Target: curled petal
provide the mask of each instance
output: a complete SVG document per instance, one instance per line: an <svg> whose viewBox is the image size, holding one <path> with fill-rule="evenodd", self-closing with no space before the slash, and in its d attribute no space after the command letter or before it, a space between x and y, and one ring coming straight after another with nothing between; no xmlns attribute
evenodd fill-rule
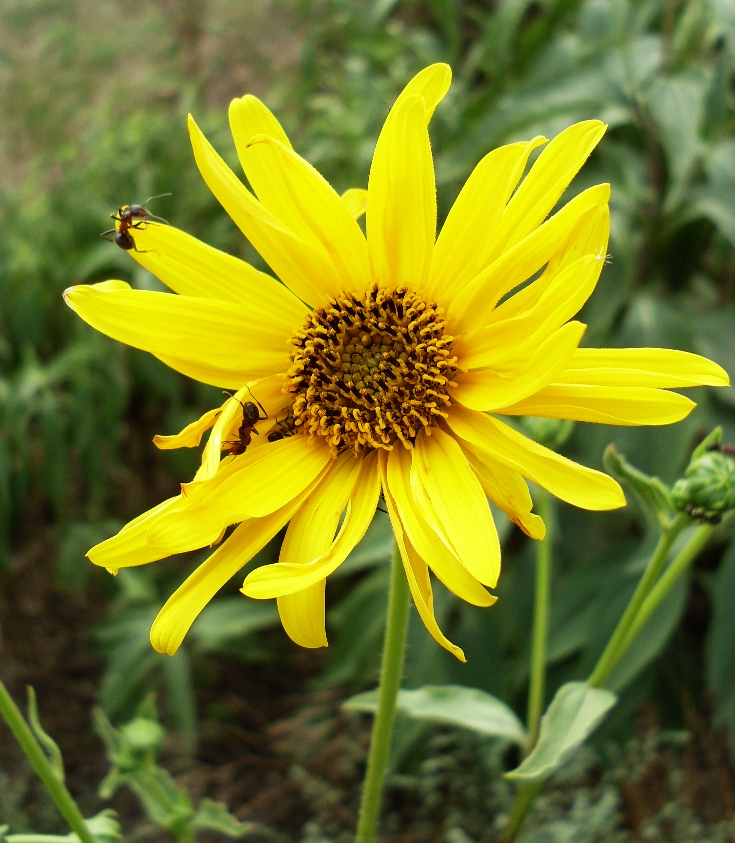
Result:
<svg viewBox="0 0 735 843"><path fill-rule="evenodd" d="M175 449L183 447L196 447L200 444L201 438L205 432L211 428L215 421L221 410L216 408L207 412L198 419L185 427L180 433L171 435L156 435L153 439L154 444L160 449Z"/></svg>
<svg viewBox="0 0 735 843"><path fill-rule="evenodd" d="M340 197L343 202L354 219L358 220L366 213L367 205L367 190L359 188L351 188L344 192Z"/></svg>

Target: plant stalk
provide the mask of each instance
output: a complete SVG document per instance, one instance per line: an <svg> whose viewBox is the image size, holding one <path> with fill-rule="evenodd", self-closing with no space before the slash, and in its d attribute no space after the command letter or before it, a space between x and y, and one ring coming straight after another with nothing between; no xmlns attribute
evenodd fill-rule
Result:
<svg viewBox="0 0 735 843"><path fill-rule="evenodd" d="M378 704L373 728L356 834L355 843L372 843L378 819L383 788L389 759L397 696L400 686L405 652L409 613L409 590L397 543L393 552L386 624L378 698Z"/></svg>
<svg viewBox="0 0 735 843"><path fill-rule="evenodd" d="M527 727L529 735L528 753L536 743L544 704L546 656L548 633L549 603L552 555L552 512L551 497L545 490L541 490L538 499L538 511L546 526L546 536L536 544L535 589L534 608L527 715Z"/></svg>
<svg viewBox="0 0 735 843"><path fill-rule="evenodd" d="M82 814L64 784L55 774L45 754L7 690L4 684L0 679L0 713L18 742L33 768L41 780L46 790L71 829L82 843L98 843L89 830Z"/></svg>
<svg viewBox="0 0 735 843"><path fill-rule="evenodd" d="M605 683L625 651L629 643L629 634L643 605L654 586L665 565L671 546L678 535L690 522L688 516L680 513L662 533L645 570L620 620L590 676L586 682L593 687L602 687Z"/></svg>
<svg viewBox="0 0 735 843"><path fill-rule="evenodd" d="M621 646L621 654L625 652L678 580L703 549L714 531L714 527L708 524L703 524L694 532L689 540L675 557L666 569L650 591L633 621Z"/></svg>

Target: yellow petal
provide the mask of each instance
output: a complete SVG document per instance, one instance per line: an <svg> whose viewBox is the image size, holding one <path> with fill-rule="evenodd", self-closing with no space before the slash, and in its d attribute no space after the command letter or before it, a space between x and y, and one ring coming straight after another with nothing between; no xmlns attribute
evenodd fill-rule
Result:
<svg viewBox="0 0 735 843"><path fill-rule="evenodd" d="M538 226L552 209L604 134L606 125L597 120L588 120L576 124L568 128L555 137L541 153L509 203L497 228L495 237L496 255L520 242Z"/></svg>
<svg viewBox="0 0 735 843"><path fill-rule="evenodd" d="M248 309L241 305L214 300L132 289L120 282L112 286L108 284L84 285L70 288L63 293L67 304L94 328L117 340L171 360L190 361L194 370L201 359L227 376L228 384L234 381L239 384L251 379L271 374L282 369L285 361L285 336L274 331L270 325L254 318Z"/></svg>
<svg viewBox="0 0 735 843"><path fill-rule="evenodd" d="M154 223L135 231L136 244L141 251L130 253L137 261L176 293L181 295L215 299L238 304L250 309L254 316L289 335L304 322L307 309L285 286L269 275L256 269L246 262L220 251L173 227Z"/></svg>
<svg viewBox="0 0 735 843"><path fill-rule="evenodd" d="M421 431L416 439L415 456L411 467L425 487L429 498L459 558L467 569L479 582L491 587L496 586L500 571L500 543L487 498L478 479L470 467L458 443L436 426L430 436Z"/></svg>
<svg viewBox="0 0 735 843"><path fill-rule="evenodd" d="M452 394L454 400L473 410L491 411L518 401L537 392L547 384L556 379L558 374L567 364L572 354L580 342L586 326L578 322L569 322L542 342L525 368L515 373L501 370L481 369L459 374L455 379L457 385Z"/></svg>
<svg viewBox="0 0 735 843"><path fill-rule="evenodd" d="M368 204L366 224L373 281L385 285L402 283L419 290L428 276L436 231L436 191L432 159L427 127L426 106L422 97L408 97L392 112L382 132L371 167L368 185Z"/></svg>
<svg viewBox="0 0 735 843"><path fill-rule="evenodd" d="M727 386L731 383L727 372L712 361L702 356L679 350L650 348L592 349L576 349L568 365L559 377L560 382L593 385L665 387L676 388L702 385L715 386Z"/></svg>
<svg viewBox="0 0 735 843"><path fill-rule="evenodd" d="M160 449L175 449L185 447L189 448L198 446L204 433L211 428L220 412L222 411L216 408L207 412L195 421L186 426L180 433L171 435L155 435L153 439L154 444Z"/></svg>
<svg viewBox="0 0 735 843"><path fill-rule="evenodd" d="M387 472L386 477L396 515L411 545L445 586L460 598L473 605L488 606L493 604L497 598L487 592L460 559L452 544L439 514L432 506L423 486L420 495L411 480L411 467L417 458L404 448L395 448L387 458Z"/></svg>
<svg viewBox="0 0 735 843"><path fill-rule="evenodd" d="M588 254L567 266L550 279L544 282L544 287L534 307L521 313L505 318L505 303L494 311L492 321L460 338L453 348L458 358L458 365L463 369L495 367L507 360L531 353L555 331L578 312L594 290L603 266L603 259ZM539 279L514 296L509 301L543 281Z"/></svg>
<svg viewBox="0 0 735 843"><path fill-rule="evenodd" d="M592 187L576 196L551 218L535 229L520 243L507 250L461 290L450 305L448 315L453 322L452 329L455 334L468 332L482 326L502 297L530 278L556 256L564 252L570 232L591 209L607 203L610 190L609 185L603 184Z"/></svg>
<svg viewBox="0 0 735 843"><path fill-rule="evenodd" d="M332 265L321 252L302 240L281 221L271 214L245 187L207 141L191 116L189 122L190 135L197 166L209 188L254 247L288 288L301 300L313 306L323 303L337 282Z"/></svg>
<svg viewBox="0 0 735 843"><path fill-rule="evenodd" d="M158 516L177 505L180 500L180 495L166 500L150 510L146 511L123 527L116 535L92 547L86 554L93 564L106 568L111 573L116 574L119 568L140 566L163 558L170 554L164 549L154 549L148 545L145 538L148 529Z"/></svg>
<svg viewBox="0 0 735 843"><path fill-rule="evenodd" d="M285 525L299 504L300 500L295 500L285 507L263 518L251 519L238 526L228 539L177 588L160 611L151 629L151 643L158 652L174 655L192 624L206 605L225 584L252 559L255 554Z"/></svg>
<svg viewBox="0 0 735 843"><path fill-rule="evenodd" d="M538 137L531 141L506 145L492 151L479 162L463 187L448 215L436 243L429 278L425 288L426 295L448 303L457 291L488 265L492 247L492 235L508 200L524 171L530 152L544 142L546 138Z"/></svg>
<svg viewBox="0 0 735 843"><path fill-rule="evenodd" d="M239 158L242 164L246 148L251 138L257 134L265 134L275 139L291 149L291 144L286 133L278 120L266 105L256 97L250 94L234 99L230 104L228 113L231 130Z"/></svg>
<svg viewBox="0 0 735 843"><path fill-rule="evenodd" d="M399 550L413 600L423 622L429 632L439 644L453 654L461 661L466 661L463 651L447 639L441 631L434 615L432 591L427 564L417 554L404 532L387 480L387 460L388 452L380 451L378 461L384 497L393 529L396 542Z"/></svg>
<svg viewBox="0 0 735 843"><path fill-rule="evenodd" d="M500 413L507 415L527 415L550 418L568 419L614 425L630 426L641 425L661 425L675 423L686 417L696 405L693 401L683 395L649 387L622 387L553 383L525 399L500 409Z"/></svg>
<svg viewBox="0 0 735 843"><path fill-rule="evenodd" d="M495 308L488 318L493 322L500 319L505 320L524 314L534 308L549 287L557 281L562 271L584 257L593 256L602 263L606 255L609 236L610 220L609 205L603 204L588 209L582 213L576 223L571 227L564 247L552 257L540 277L533 282L518 290Z"/></svg>
<svg viewBox="0 0 735 843"><path fill-rule="evenodd" d="M246 172L262 204L289 227L299 238L321 253L333 267L332 278L335 284L329 291L329 295L336 298L344 291L363 291L369 284L369 272L366 239L357 223L339 196L322 176L309 164L290 149L265 134L252 137L246 149L242 150L241 159L247 166Z"/></svg>
<svg viewBox="0 0 735 843"><path fill-rule="evenodd" d="M421 71L406 85L390 111L377 141L368 184L369 203L367 217L368 242L373 281L380 283L410 283L417 271L423 279L429 266L409 267L410 275L405 278L394 275L405 268L393 263L397 240L407 253L414 251L421 258L430 257L435 234L436 216L435 195L402 195L400 185L413 183L422 190L429 189L434 192L431 154L426 129L436 107L446 94L451 82L451 70L447 64L434 64ZM389 164L400 166L409 126L414 135L415 149L409 150L410 162L410 176L406 179ZM413 125L411 114L417 106L406 108L407 102L415 97L423 99L423 128ZM413 233L414 227L421 240L415 247L405 242ZM424 218L422 228L422 216L428 213L430 218L432 206L435 219ZM389 185L388 178L398 178L397 184ZM410 213L405 225L402 218L404 211Z"/></svg>
<svg viewBox="0 0 735 843"><path fill-rule="evenodd" d="M328 643L325 628L325 581L323 580L299 592L277 598L278 611L285 631L296 644L308 648L326 647Z"/></svg>
<svg viewBox="0 0 735 843"><path fill-rule="evenodd" d="M390 112L386 124L406 99L415 96L424 98L428 122L431 118L436 107L446 94L450 86L452 74L450 66L444 63L435 63L417 73L407 84L399 95Z"/></svg>
<svg viewBox="0 0 735 843"><path fill-rule="evenodd" d="M619 484L610 477L602 473L577 464L534 442L500 421L489 416L456 406L446 421L456 435L481 452L546 489L558 498L581 508L592 510L603 510L617 508L625 505L625 498Z"/></svg>
<svg viewBox="0 0 735 843"><path fill-rule="evenodd" d="M285 506L313 483L331 462L328 447L301 434L255 448L250 448L243 454L228 461L235 467L227 466L209 481L183 498L177 507L159 518L148 532L147 539L151 546L165 548L170 553L202 547L214 542L226 526L249 518L265 516Z"/></svg>
<svg viewBox="0 0 735 843"><path fill-rule="evenodd" d="M351 188L344 192L340 197L343 202L354 219L357 220L366 213L367 205L367 190L359 188Z"/></svg>
<svg viewBox="0 0 735 843"><path fill-rule="evenodd" d="M491 459L488 455L463 443L462 449L469 463L479 480L486 495L529 537L539 540L545 538L546 528L542 518L532 513L533 502L525 480L516 472Z"/></svg>
<svg viewBox="0 0 735 843"><path fill-rule="evenodd" d="M365 534L375 512L380 490L377 468L377 455L375 451L359 463L349 454L339 459L344 463L339 469L335 468L306 502L292 521L283 544L279 563L259 567L248 575L241 590L248 596L261 599L281 596L301 590L323 580L341 564ZM348 509L336 539L333 535L346 504ZM353 467L344 464L348 459Z"/></svg>

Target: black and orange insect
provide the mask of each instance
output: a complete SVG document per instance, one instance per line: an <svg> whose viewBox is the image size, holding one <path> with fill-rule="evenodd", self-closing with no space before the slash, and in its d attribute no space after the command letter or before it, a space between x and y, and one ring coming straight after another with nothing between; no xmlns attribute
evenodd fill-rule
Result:
<svg viewBox="0 0 735 843"><path fill-rule="evenodd" d="M111 214L111 218L120 223L119 228L113 228L99 235L104 238L111 234L113 235L112 241L121 248L127 251L132 250L143 253L136 245L130 229L140 228L144 226L147 217L169 225L169 223L164 219L151 213L145 206L152 200L172 195L171 192L150 197L144 203L121 206L116 213Z"/></svg>
<svg viewBox="0 0 735 843"><path fill-rule="evenodd" d="M245 452L251 441L251 437L252 433L259 434L255 427L258 422L269 418L267 413L255 396L253 396L254 402L250 401L244 402L239 399L235 399L240 403L243 412L242 421L236 435L236 439L222 443L223 448L227 447L231 455L236 456ZM236 397L230 393L224 392L232 398ZM259 415L262 410L263 416Z"/></svg>

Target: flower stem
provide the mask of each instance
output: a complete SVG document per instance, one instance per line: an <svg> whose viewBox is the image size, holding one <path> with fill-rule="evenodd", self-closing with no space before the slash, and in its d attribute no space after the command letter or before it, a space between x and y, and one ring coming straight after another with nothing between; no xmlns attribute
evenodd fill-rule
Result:
<svg viewBox="0 0 735 843"><path fill-rule="evenodd" d="M703 524L694 532L689 540L675 557L649 592L634 619L621 646L621 653L627 649L678 580L705 546L714 530L710 524Z"/></svg>
<svg viewBox="0 0 735 843"><path fill-rule="evenodd" d="M530 667L529 690L527 712L527 726L529 735L528 752L535 745L538 735L539 725L543 709L545 685L546 651L547 647L550 582L551 577L552 515L551 497L542 489L538 499L538 511L547 527L546 535L536 546L534 617L533 624Z"/></svg>
<svg viewBox="0 0 735 843"><path fill-rule="evenodd" d="M586 682L593 687L602 687L605 683L630 643L629 634L643 605L654 586L666 563L667 557L673 543L680 532L690 523L688 516L681 514L662 533L645 570L620 620L590 676Z"/></svg>
<svg viewBox="0 0 735 843"><path fill-rule="evenodd" d="M96 843L96 839L88 829L82 814L64 784L57 776L42 749L4 685L0 679L0 714L6 722L41 781L70 828L83 843Z"/></svg>
<svg viewBox="0 0 735 843"><path fill-rule="evenodd" d="M503 832L501 836L502 843L513 843L521 829L526 817L530 810L537 796L543 789L545 785L545 781L523 784L517 794L511 809L508 825Z"/></svg>
<svg viewBox="0 0 735 843"><path fill-rule="evenodd" d="M409 615L408 584L403 568L397 543L393 553L386 625L378 698L378 704L373 729L356 835L355 843L372 843L378 818L384 782L389 758L397 695L399 690L403 667Z"/></svg>

